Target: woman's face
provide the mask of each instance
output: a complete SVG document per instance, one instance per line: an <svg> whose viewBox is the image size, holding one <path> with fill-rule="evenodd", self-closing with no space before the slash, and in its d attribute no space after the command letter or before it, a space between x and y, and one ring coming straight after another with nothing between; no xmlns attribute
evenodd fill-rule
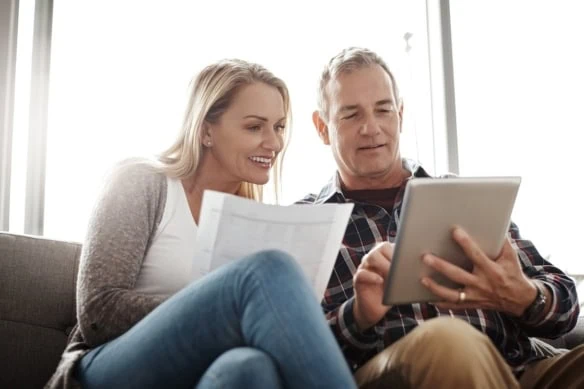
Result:
<svg viewBox="0 0 584 389"><path fill-rule="evenodd" d="M271 169L277 156L284 146L284 136L286 121L286 114L282 96L276 88L260 82L256 82L241 88L235 95L229 107L220 118L217 123L207 125L207 130L203 141L205 146L211 141L211 146L207 149L208 157L212 158L219 170L218 174L224 175L227 180L242 181L262 185L268 182Z"/></svg>

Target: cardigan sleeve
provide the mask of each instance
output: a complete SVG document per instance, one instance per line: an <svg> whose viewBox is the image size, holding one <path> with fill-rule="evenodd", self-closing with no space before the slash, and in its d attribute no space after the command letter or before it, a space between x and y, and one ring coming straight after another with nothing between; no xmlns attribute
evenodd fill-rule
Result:
<svg viewBox="0 0 584 389"><path fill-rule="evenodd" d="M143 261L162 216L166 200L166 180L164 175L156 171L153 166L145 162L127 161L117 167L106 182L94 208L82 250L77 288L77 313L80 330L87 345L93 347L104 343L122 334L159 305L168 296L148 295L133 291Z"/></svg>

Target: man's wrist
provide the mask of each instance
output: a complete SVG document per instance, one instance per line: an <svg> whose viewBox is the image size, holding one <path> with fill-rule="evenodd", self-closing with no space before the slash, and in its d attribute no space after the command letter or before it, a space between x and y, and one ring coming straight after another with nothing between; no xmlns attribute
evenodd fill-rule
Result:
<svg viewBox="0 0 584 389"><path fill-rule="evenodd" d="M517 316L523 316L527 309L533 304L537 297L538 297L539 293L538 289L534 280L528 279L527 285L526 292L522 294L523 299L522 299L520 308Z"/></svg>
<svg viewBox="0 0 584 389"><path fill-rule="evenodd" d="M357 300L355 299L353 303L353 316L357 330L361 333L365 331L371 327L362 316L359 307Z"/></svg>
<svg viewBox="0 0 584 389"><path fill-rule="evenodd" d="M519 316L521 320L527 323L537 323L546 315L549 310L551 295L547 289L544 284L536 280L530 280L531 283L535 288L536 295L524 309L521 315Z"/></svg>
<svg viewBox="0 0 584 389"><path fill-rule="evenodd" d="M346 341L359 348L367 348L378 341L379 341L379 337L374 328L369 329L364 331L360 331L357 325L354 314L354 308L355 298L352 297L341 305L338 320L338 327L339 335L345 339Z"/></svg>

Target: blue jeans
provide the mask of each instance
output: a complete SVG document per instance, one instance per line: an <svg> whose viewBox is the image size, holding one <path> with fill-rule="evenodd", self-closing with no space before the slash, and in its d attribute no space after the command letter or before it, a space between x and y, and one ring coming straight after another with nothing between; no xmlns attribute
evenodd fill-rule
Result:
<svg viewBox="0 0 584 389"><path fill-rule="evenodd" d="M188 286L167 300L121 336L92 350L77 363L76 376L84 388L273 388L356 388L354 380L326 321L312 289L294 260L284 253L276 251L265 251L234 262L220 268Z"/></svg>

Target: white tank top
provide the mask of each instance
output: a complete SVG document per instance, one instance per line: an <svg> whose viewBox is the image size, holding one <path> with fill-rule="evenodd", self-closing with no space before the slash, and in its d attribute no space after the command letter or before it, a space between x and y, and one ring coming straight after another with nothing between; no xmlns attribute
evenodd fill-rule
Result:
<svg viewBox="0 0 584 389"><path fill-rule="evenodd" d="M190 281L195 242L198 228L192 216L184 189L180 180L167 178L167 198L161 221L159 225L152 243L142 265L135 288L135 290L146 294L166 295L170 296L187 285Z"/></svg>

